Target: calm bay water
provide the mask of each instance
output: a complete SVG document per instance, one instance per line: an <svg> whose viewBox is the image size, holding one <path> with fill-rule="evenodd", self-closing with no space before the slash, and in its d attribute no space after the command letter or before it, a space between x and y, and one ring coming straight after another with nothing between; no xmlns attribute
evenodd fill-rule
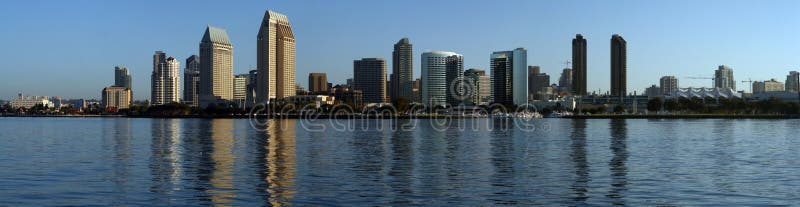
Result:
<svg viewBox="0 0 800 207"><path fill-rule="evenodd" d="M322 130L309 131L302 126L309 124L294 120L269 121L264 127L253 128L248 120L218 119L40 118L0 118L0 206L85 205L131 205L162 206L195 205L334 205L338 206L409 205L439 206L554 205L797 205L800 201L800 120L730 120L720 119L698 120L592 120L546 119L535 121L535 130L521 130L508 123L491 122L487 119L465 120L467 129L460 129L457 123L436 123L429 120L400 120L417 124L413 131L391 130L391 120L372 120L368 123L355 122L352 130L336 130L329 126ZM328 119L308 123L330 125ZM374 122L384 123L382 130Z"/></svg>

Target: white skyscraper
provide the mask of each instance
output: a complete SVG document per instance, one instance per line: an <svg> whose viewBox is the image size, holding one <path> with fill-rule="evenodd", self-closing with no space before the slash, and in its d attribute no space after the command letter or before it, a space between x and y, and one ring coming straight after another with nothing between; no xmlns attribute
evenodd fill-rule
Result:
<svg viewBox="0 0 800 207"><path fill-rule="evenodd" d="M426 52L422 54L421 63L422 80L421 95L422 103L426 104L430 107L450 105L453 106L464 100L457 100L463 91L452 91L451 89L460 89L460 87L451 87L451 85L461 83L463 76L463 55L454 52L434 51L432 52ZM463 99L467 99L470 97L463 97Z"/></svg>
<svg viewBox="0 0 800 207"><path fill-rule="evenodd" d="M258 104L267 102L271 99L281 99L296 95L295 88L295 41L289 21L285 15L272 11L266 11L257 36L257 84L256 95Z"/></svg>
<svg viewBox="0 0 800 207"><path fill-rule="evenodd" d="M523 48L518 48L512 51L503 51L495 52L491 55L490 60L492 75L494 101L501 104L514 105L522 105L527 103L528 97L528 76L527 51Z"/></svg>
<svg viewBox="0 0 800 207"><path fill-rule="evenodd" d="M156 50L154 57L154 68L151 77L151 105L159 105L168 104L174 102L180 102L180 62L176 59L172 57L166 57L165 53Z"/></svg>

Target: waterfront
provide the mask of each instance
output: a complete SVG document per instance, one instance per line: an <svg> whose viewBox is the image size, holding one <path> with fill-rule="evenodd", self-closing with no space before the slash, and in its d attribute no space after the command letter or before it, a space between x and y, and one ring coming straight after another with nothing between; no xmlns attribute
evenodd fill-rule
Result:
<svg viewBox="0 0 800 207"><path fill-rule="evenodd" d="M442 125L433 120L399 120L402 124L415 123L414 129L393 131L392 120L370 120L356 122L347 130L335 130L328 120L305 121L293 120L268 121L265 127L253 128L248 119L47 118L7 117L0 119L0 199L9 206L76 205L127 205L162 206L223 204L239 206L266 205L334 205L343 206L404 205L465 206L526 205L732 205L791 205L800 201L800 162L797 119L754 120L744 119L537 119L533 130L523 130L512 123L492 122L487 119L465 119ZM328 126L323 130L309 131L304 127L310 124ZM381 131L375 122L384 124Z"/></svg>

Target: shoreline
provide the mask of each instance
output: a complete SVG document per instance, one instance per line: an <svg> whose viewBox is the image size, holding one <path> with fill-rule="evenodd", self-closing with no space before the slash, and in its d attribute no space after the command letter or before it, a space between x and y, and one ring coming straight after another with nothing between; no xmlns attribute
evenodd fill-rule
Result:
<svg viewBox="0 0 800 207"><path fill-rule="evenodd" d="M560 117L551 117L553 118L576 119L799 119L800 115L753 114L749 115L717 114L658 114L642 115L620 114L600 114L596 115L576 115ZM404 115L394 116L390 115L386 116L364 115L320 115L316 116L312 115L258 115L257 118L263 118L278 119L282 118L289 119L299 119L303 118L316 119L434 119L439 118L462 119L471 119L492 118L494 117L481 117L453 115L418 115L414 116ZM163 118L192 119L240 119L251 118L254 116L248 115L186 115L164 116L140 116L118 115L0 115L0 117L19 117L42 118L152 118L156 119Z"/></svg>

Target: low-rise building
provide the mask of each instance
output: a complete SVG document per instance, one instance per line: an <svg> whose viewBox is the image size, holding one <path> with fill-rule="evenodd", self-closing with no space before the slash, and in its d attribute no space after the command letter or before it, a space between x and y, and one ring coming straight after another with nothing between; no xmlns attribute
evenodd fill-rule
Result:
<svg viewBox="0 0 800 207"><path fill-rule="evenodd" d="M284 100L288 103L294 104L300 106L298 107L302 107L307 104L311 103L315 104L317 108L318 108L323 105L333 105L335 102L335 97L331 96L323 95L299 95L295 96L288 97Z"/></svg>
<svg viewBox="0 0 800 207"><path fill-rule="evenodd" d="M19 93L17 98L13 100L10 101L10 105L15 109L24 108L28 109L33 107L37 105L41 105L45 107L52 108L54 107L54 104L48 97L44 96L25 96L21 93Z"/></svg>
<svg viewBox="0 0 800 207"><path fill-rule="evenodd" d="M776 81L775 79L770 79L772 80L762 81L757 81L753 82L752 89L754 94L762 93L766 92L783 91L784 91L784 84L781 82Z"/></svg>
<svg viewBox="0 0 800 207"><path fill-rule="evenodd" d="M116 110L123 109L128 109L130 106L132 98L131 97L131 89L121 86L110 86L103 89L101 93L102 99L100 105L107 110L112 112L116 112Z"/></svg>

